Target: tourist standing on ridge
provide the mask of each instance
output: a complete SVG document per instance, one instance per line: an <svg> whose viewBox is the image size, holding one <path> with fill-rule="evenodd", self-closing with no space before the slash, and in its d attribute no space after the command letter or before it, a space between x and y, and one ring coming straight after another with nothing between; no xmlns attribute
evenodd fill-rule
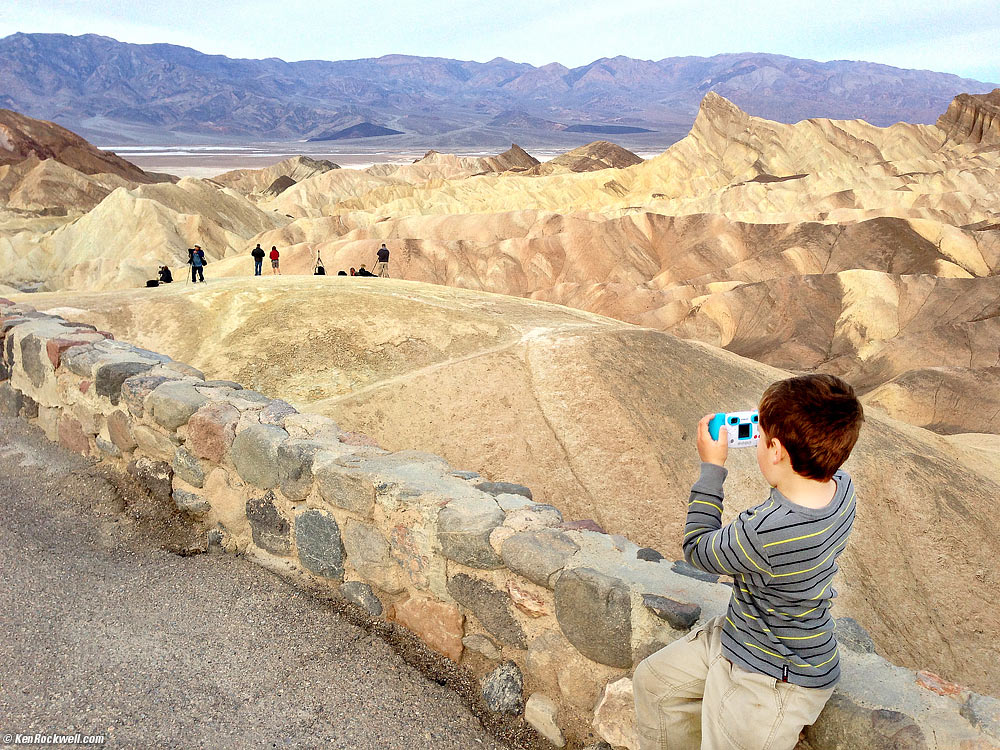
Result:
<svg viewBox="0 0 1000 750"><path fill-rule="evenodd" d="M198 281L205 282L203 269L207 262L201 246L196 244L193 249L189 249L189 260L188 262L191 266L191 279L194 284Z"/></svg>
<svg viewBox="0 0 1000 750"><path fill-rule="evenodd" d="M272 274L276 274L280 275L279 260L280 255L276 247L277 246L272 246L269 256L271 261Z"/></svg>
<svg viewBox="0 0 1000 750"><path fill-rule="evenodd" d="M385 278L389 277L388 269L389 251L384 242L377 252L377 261L373 268L373 275Z"/></svg>
<svg viewBox="0 0 1000 750"><path fill-rule="evenodd" d="M831 586L855 519L855 490L851 476L840 468L851 453L864 420L863 409L851 386L836 376L823 374L794 377L771 384L759 403L759 440L756 450L757 466L772 489L768 501L740 513L732 523L722 525L729 435L724 426L715 440L708 429L714 415L705 416L698 425L697 447L702 463L699 477L691 491L682 546L686 561L702 571L734 578L727 615L716 617L642 661L634 671L633 686L640 750L671 748L753 748L757 750L793 750L803 727L815 722L841 676L831 607L836 592Z"/></svg>
<svg viewBox="0 0 1000 750"><path fill-rule="evenodd" d="M254 260L254 276L262 276L262 262L265 256L265 252L259 243L258 243L255 248L250 252Z"/></svg>

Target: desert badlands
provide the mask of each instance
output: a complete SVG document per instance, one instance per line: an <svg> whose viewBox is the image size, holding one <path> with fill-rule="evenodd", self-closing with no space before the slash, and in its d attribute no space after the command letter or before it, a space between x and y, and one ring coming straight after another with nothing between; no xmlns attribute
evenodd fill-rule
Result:
<svg viewBox="0 0 1000 750"><path fill-rule="evenodd" d="M1000 526L1000 128L1000 93L958 97L936 124L875 127L861 121L809 120L790 125L753 118L719 96L707 94L690 134L659 156L645 161L611 143L597 142L542 164L517 146L492 158L470 158L432 152L414 163L355 170L300 156L269 167L199 179L150 174L90 146L59 127L0 110L0 290L5 296L114 333L116 337L194 365L214 378L234 380L371 436L384 448L427 450L489 478L523 483L570 519L586 519L677 559L688 487L695 473L694 426L702 414L722 408L751 408L765 385L789 372L834 372L856 385L869 413L860 446L848 467L864 489L855 536L843 559L838 609L870 630L880 654L906 667L926 668L984 693L1000 696L1000 628L994 615ZM391 280L310 276L318 253L330 273L373 261L382 241L391 248ZM750 455L734 456L732 496L745 508L764 492ZM249 251L256 243L281 249L283 277L253 279ZM206 248L208 284L185 284L187 247ZM173 267L177 281L168 287L141 289L161 263Z"/></svg>

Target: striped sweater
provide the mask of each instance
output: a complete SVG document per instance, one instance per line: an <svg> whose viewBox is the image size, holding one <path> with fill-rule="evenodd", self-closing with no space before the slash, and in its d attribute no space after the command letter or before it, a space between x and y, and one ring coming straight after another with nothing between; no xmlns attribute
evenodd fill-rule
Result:
<svg viewBox="0 0 1000 750"><path fill-rule="evenodd" d="M831 582L838 569L836 560L846 545L855 518L855 493L851 477L841 469L833 476L838 486L833 500L824 508L812 509L794 504L774 488L768 501L741 513L732 523L722 527L723 487L727 469L703 462L700 477L691 490L683 547L687 562L704 571L733 577L733 591L723 629L722 645L725 657L742 668L812 689L832 687L840 677L838 650L830 608L836 594Z"/></svg>

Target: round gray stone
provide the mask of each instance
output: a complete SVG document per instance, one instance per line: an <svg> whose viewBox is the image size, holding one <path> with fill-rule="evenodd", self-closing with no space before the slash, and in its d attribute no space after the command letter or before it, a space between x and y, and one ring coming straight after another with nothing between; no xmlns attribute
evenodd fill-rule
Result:
<svg viewBox="0 0 1000 750"><path fill-rule="evenodd" d="M293 414L298 413L296 409L286 402L280 399L276 399L271 401L260 413L259 418L260 423L265 424L283 427L285 418Z"/></svg>
<svg viewBox="0 0 1000 750"><path fill-rule="evenodd" d="M372 589L368 584L358 581L349 581L342 584L339 588L340 592L347 600L363 609L369 614L374 617L380 617L383 613L383 605Z"/></svg>
<svg viewBox="0 0 1000 750"><path fill-rule="evenodd" d="M632 667L631 638L631 607L629 590L623 581L591 568L577 568L562 572L554 587L556 616L561 629L571 643L585 656L594 661L614 667L627 668Z"/></svg>
<svg viewBox="0 0 1000 750"><path fill-rule="evenodd" d="M490 544L489 538L492 531L504 522L506 514L492 501L481 502L457 500L444 507L439 513L437 519L437 536L442 549L442 554L447 558L472 568L493 569L503 567L503 562Z"/></svg>
<svg viewBox="0 0 1000 750"><path fill-rule="evenodd" d="M270 489L278 486L280 482L278 451L281 444L288 439L288 434L280 428L267 425L252 425L236 435L230 449L230 455L240 477L245 481L263 489Z"/></svg>
<svg viewBox="0 0 1000 750"><path fill-rule="evenodd" d="M99 436L98 435L95 439L96 446L102 453L113 458L120 458L122 455L122 451L114 443Z"/></svg>
<svg viewBox="0 0 1000 750"><path fill-rule="evenodd" d="M208 513L211 509L210 503L203 497L194 493L180 489L174 489L172 496L175 504L180 511L194 516L200 516Z"/></svg>
<svg viewBox="0 0 1000 750"><path fill-rule="evenodd" d="M317 575L327 578L342 580L344 575L344 564L345 554L339 526L332 514L319 510L308 510L297 515L295 522L295 534L299 560L305 568Z"/></svg>
<svg viewBox="0 0 1000 750"><path fill-rule="evenodd" d="M120 399L122 386L125 380L148 370L152 367L152 363L141 361L114 361L98 366L94 378L96 395L109 399L113 405L117 405Z"/></svg>
<svg viewBox="0 0 1000 750"><path fill-rule="evenodd" d="M0 416L15 418L19 415L23 405L23 395L21 391L12 387L8 381L0 382Z"/></svg>
<svg viewBox="0 0 1000 750"><path fill-rule="evenodd" d="M279 444L277 455L280 491L289 499L295 501L300 501L306 498L312 486L313 474L312 470L314 457L325 445L319 441L289 440Z"/></svg>
<svg viewBox="0 0 1000 750"><path fill-rule="evenodd" d="M155 421L167 429L172 431L185 424L196 411L208 402L208 398L197 391L194 386L186 382L165 382L154 389L146 401L146 406L150 407Z"/></svg>
<svg viewBox="0 0 1000 750"><path fill-rule="evenodd" d="M868 750L929 750L927 739L913 717L897 711L881 709L876 710L862 706L841 692L834 692L814 724L805 728L806 738L814 748L864 748Z"/></svg>
<svg viewBox="0 0 1000 750"><path fill-rule="evenodd" d="M486 704L490 711L503 714L520 715L524 709L523 686L523 678L520 670L514 662L509 660L502 663L482 680L482 695Z"/></svg>
<svg viewBox="0 0 1000 750"><path fill-rule="evenodd" d="M165 382L176 379L157 375L141 375L130 376L123 382L120 389L120 399L128 409L131 414L137 417L143 417L145 408L144 404L146 399L152 391Z"/></svg>
<svg viewBox="0 0 1000 750"><path fill-rule="evenodd" d="M205 474L200 461L186 449L180 447L176 449L173 464L174 474L191 485L199 488L203 486L205 478Z"/></svg>
<svg viewBox="0 0 1000 750"><path fill-rule="evenodd" d="M579 546L565 533L551 529L521 532L508 538L501 547L501 554L504 564L512 571L539 585L552 589L556 574L563 570L569 559L579 550Z"/></svg>

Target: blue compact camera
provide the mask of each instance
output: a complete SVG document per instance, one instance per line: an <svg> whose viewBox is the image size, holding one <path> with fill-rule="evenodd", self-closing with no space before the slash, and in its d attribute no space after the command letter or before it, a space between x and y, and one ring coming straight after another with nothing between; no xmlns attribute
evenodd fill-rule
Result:
<svg viewBox="0 0 1000 750"><path fill-rule="evenodd" d="M756 446L759 441L759 415L757 410L715 414L709 424L709 432L713 440L719 440L720 430L724 427L728 434L728 445L735 448Z"/></svg>

